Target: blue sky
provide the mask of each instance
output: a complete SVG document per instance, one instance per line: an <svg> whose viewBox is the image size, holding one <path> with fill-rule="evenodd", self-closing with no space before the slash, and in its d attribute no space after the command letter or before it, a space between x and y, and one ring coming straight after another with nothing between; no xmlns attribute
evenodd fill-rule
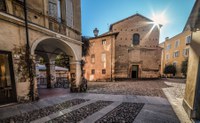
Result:
<svg viewBox="0 0 200 123"><path fill-rule="evenodd" d="M165 37L172 37L176 35L182 31L184 27L188 17L191 11L194 4L195 0L81 0L82 8L82 34L85 36L93 36L93 30L96 26L99 30L101 34L109 30L109 25L115 22L120 20L137 13L141 14L151 19L153 18L153 14L154 12L157 16L161 13L165 13L163 14L167 21L168 22L162 26L160 37L160 42L164 41Z"/></svg>

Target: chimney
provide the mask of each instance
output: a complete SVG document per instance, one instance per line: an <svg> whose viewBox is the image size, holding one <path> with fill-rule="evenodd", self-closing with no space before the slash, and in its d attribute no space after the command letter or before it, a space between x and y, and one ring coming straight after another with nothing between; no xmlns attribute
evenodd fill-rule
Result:
<svg viewBox="0 0 200 123"><path fill-rule="evenodd" d="M95 37L97 37L99 32L99 31L96 27L93 31Z"/></svg>
<svg viewBox="0 0 200 123"><path fill-rule="evenodd" d="M166 37L165 39L166 41L169 40L169 37Z"/></svg>

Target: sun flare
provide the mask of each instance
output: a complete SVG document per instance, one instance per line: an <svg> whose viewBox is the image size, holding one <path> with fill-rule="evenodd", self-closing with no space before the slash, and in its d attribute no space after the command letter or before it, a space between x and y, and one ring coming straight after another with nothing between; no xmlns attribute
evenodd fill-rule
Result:
<svg viewBox="0 0 200 123"><path fill-rule="evenodd" d="M168 21L166 15L163 13L155 13L157 14L154 13L152 18L155 23L158 24L164 25L168 23Z"/></svg>

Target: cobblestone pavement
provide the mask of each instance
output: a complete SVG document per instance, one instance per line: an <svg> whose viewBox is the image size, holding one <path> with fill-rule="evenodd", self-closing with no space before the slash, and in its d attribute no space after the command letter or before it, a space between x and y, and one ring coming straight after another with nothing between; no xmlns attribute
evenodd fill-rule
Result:
<svg viewBox="0 0 200 123"><path fill-rule="evenodd" d="M40 101L24 104L20 104L2 108L0 108L0 123L14 122L19 123L23 122L40 123L51 122L55 123L72 122L88 123L103 122L106 120L108 123L114 121L118 121L121 123L166 123L179 123L179 120L173 110L167 99L159 97L140 96L130 95L119 95L101 94L81 93L75 94L77 93L66 94L66 95L47 98L38 100ZM30 120L26 120L27 117L31 117ZM30 115L34 112L39 112L32 115Z"/></svg>
<svg viewBox="0 0 200 123"><path fill-rule="evenodd" d="M185 80L177 79L176 80L172 79L166 79L164 83L168 85L172 87L167 88L163 88L163 92L164 92L168 100L173 108L173 109L182 123L192 123L185 111L182 105L183 100L185 91Z"/></svg>
<svg viewBox="0 0 200 123"><path fill-rule="evenodd" d="M114 94L119 95L117 94L126 95L132 95L149 96L153 96L166 98L166 97L162 89L162 88L166 88L171 87L171 85L167 85L163 80L147 80L143 81L132 81L114 82L89 82L88 85L88 92L90 93L107 94Z"/></svg>

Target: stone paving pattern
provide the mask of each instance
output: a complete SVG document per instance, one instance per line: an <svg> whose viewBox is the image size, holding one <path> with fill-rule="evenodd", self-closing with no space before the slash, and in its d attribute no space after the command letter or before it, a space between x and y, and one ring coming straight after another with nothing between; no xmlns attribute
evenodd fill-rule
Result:
<svg viewBox="0 0 200 123"><path fill-rule="evenodd" d="M166 98L166 97L163 91L162 92L162 88L165 88L172 87L166 84L165 84L163 80L142 80L136 81L136 80L134 81L123 81L117 82L119 81L113 82L89 82L88 85L88 93L106 94L124 95L132 95L149 96L154 96Z"/></svg>
<svg viewBox="0 0 200 123"><path fill-rule="evenodd" d="M111 101L100 101L102 100L95 102L80 108L69 113L57 118L52 120L47 123L49 123L53 122L54 123L60 123L67 122L65 123L74 122L78 122L84 119L90 115L91 115L96 112L105 107L111 104L113 102Z"/></svg>
<svg viewBox="0 0 200 123"><path fill-rule="evenodd" d="M15 122L29 122L49 115L60 110L62 110L66 108L72 107L72 106L80 104L89 100L81 99L72 99L74 100L70 100L59 104L57 104L36 110L35 110L28 112L22 113L22 114L10 117L3 120L0 122L10 122L10 120L14 121Z"/></svg>
<svg viewBox="0 0 200 123"><path fill-rule="evenodd" d="M118 122L123 123L132 123L144 105L145 104L139 103L125 103L127 102L123 103L116 107L115 109L108 113L103 117L95 122L96 123L114 123Z"/></svg>
<svg viewBox="0 0 200 123"><path fill-rule="evenodd" d="M85 102L63 110L47 116L42 118L40 118L33 122L31 123L37 122L42 123L53 120L54 119L74 111L80 108L100 100L105 101L112 101L113 103L92 114L91 114L81 121L79 122L84 123L90 119L94 119L88 121L94 122L107 114L124 102L135 103L144 103L144 107L141 110L138 115L133 122L137 121L139 121L135 123L144 122L142 121L149 123L148 122L150 118L152 122L155 121L155 123L161 123L165 121L171 122L178 123L179 121L176 115L170 105L167 99L159 97L138 96L128 95L119 95L99 94L81 93L77 94L73 93L74 94L68 94L61 96L54 97L50 98L42 99L37 102L35 102L27 104L21 104L12 106L5 108L1 108L0 111L0 123L3 123L2 119L8 118L12 116L21 114L25 112L29 112L32 110L38 109L53 105L62 103L68 100L78 99L91 100L86 102ZM100 114L101 117L96 117L97 114ZM159 117L159 120L157 120L157 117Z"/></svg>
<svg viewBox="0 0 200 123"><path fill-rule="evenodd" d="M69 90L66 89L60 90L58 92L63 91L64 95L57 94L55 93L52 98L51 92L57 92L56 90L48 90L46 97L50 94L51 96L47 98L43 98L36 102L29 103L23 104L19 104L7 107L0 108L0 123L13 122L17 120L21 123L22 122L41 123L50 122L54 119L65 116L70 113L79 111L82 107L88 107L88 111L92 110L90 105L100 100L103 101L111 101L112 103L93 112L86 115L81 113L80 112L80 116L84 116L79 118L79 123L94 123L98 121L104 117L109 117L109 114L112 112L116 113L118 111L115 111L118 106L121 106L127 103L139 105L140 104L145 104L138 113L133 122L134 123L177 123L181 122L185 123L190 123L190 121L185 113L182 107L182 102L184 91L185 85L184 80L162 79L164 80L142 81L132 81L109 83L111 82L105 83L89 83L89 89L88 93L69 93ZM78 102L71 104L68 106L67 102L72 102L75 100ZM179 117L177 119L176 113ZM31 115L29 115L31 111Z"/></svg>

